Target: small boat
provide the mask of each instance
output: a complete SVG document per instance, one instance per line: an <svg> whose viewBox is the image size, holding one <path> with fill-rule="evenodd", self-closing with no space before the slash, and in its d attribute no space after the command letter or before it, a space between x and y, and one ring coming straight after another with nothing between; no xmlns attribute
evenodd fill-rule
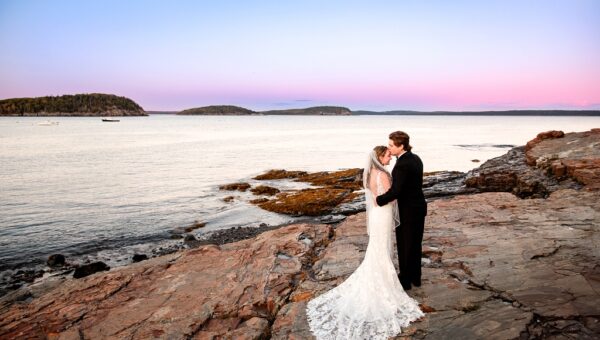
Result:
<svg viewBox="0 0 600 340"><path fill-rule="evenodd" d="M115 119L102 119L103 122L118 122L121 120Z"/></svg>

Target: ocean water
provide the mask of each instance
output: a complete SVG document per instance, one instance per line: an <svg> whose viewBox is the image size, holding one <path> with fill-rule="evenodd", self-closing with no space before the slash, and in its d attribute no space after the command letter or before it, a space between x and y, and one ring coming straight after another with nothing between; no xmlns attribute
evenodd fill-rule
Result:
<svg viewBox="0 0 600 340"><path fill-rule="evenodd" d="M265 212L244 202L251 197L251 193L234 193L239 198L230 203L223 202L222 198L232 193L218 191L218 185L239 181L252 181L251 177L273 168L314 171L362 167L370 150L376 145L386 145L388 132L402 130L410 134L414 152L422 158L426 171L447 170L467 171L477 166L472 160L483 161L504 154L511 145L523 145L541 131L559 129L568 132L600 127L600 117L358 116L255 116L249 117L152 115L148 117L121 117L119 123L106 123L95 117L53 117L48 120L59 124L42 125L49 118L35 117L0 117L0 273L8 274L21 267L42 266L49 254L62 253L70 260L101 259L113 266L126 263L133 252L147 252L150 248L179 241L169 240L169 231L199 221L208 222L197 234L238 225L280 224L292 221L291 217ZM292 188L303 184L287 183Z"/></svg>

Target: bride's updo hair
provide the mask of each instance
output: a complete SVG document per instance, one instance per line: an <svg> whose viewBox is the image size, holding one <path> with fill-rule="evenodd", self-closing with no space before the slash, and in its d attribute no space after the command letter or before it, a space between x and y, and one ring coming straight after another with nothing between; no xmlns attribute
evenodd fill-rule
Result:
<svg viewBox="0 0 600 340"><path fill-rule="evenodd" d="M389 149L385 146L380 145L375 147L374 146L373 152L374 150L377 157L377 161L378 160L385 155L385 152Z"/></svg>

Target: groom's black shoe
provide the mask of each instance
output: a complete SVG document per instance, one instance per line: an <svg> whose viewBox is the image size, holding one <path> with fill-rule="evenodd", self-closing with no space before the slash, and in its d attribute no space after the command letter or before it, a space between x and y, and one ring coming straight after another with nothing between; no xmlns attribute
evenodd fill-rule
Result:
<svg viewBox="0 0 600 340"><path fill-rule="evenodd" d="M404 282L400 277L400 275L398 275L398 277L402 286L405 291L411 289L411 283L409 282Z"/></svg>
<svg viewBox="0 0 600 340"><path fill-rule="evenodd" d="M421 285L421 280L419 279L417 280L413 280L411 281L412 285L414 285L416 287L420 287Z"/></svg>

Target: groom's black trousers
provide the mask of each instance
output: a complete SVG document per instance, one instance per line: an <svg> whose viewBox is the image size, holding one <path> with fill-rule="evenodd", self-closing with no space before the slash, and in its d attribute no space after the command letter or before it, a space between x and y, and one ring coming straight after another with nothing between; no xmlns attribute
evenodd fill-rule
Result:
<svg viewBox="0 0 600 340"><path fill-rule="evenodd" d="M395 230L400 273L400 279L401 283L408 285L421 282L421 259L422 243L425 219L427 212L427 207L399 207L400 223Z"/></svg>

